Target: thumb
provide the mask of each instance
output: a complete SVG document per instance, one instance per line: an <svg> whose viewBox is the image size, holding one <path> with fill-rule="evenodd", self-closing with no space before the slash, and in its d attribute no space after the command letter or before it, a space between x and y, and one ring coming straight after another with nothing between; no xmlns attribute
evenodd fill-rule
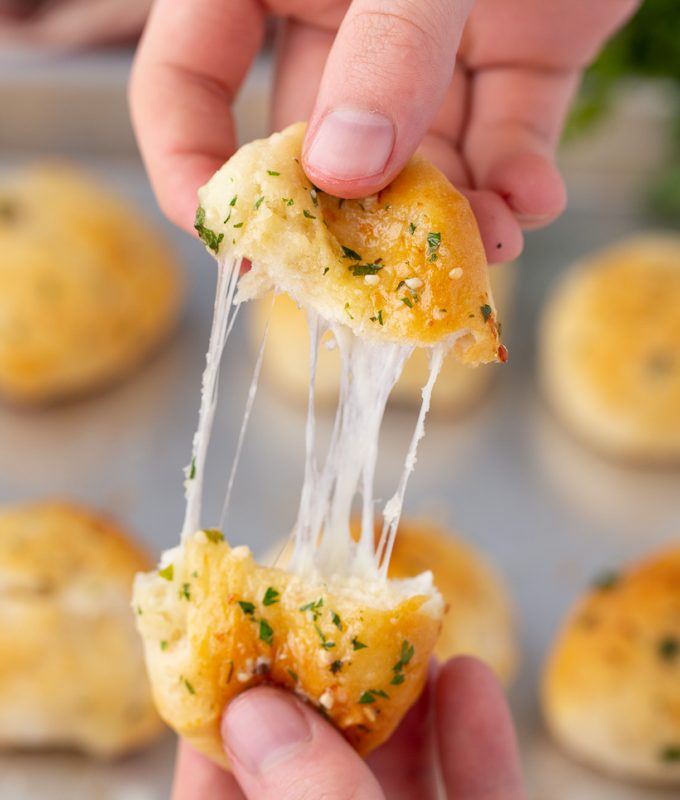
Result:
<svg viewBox="0 0 680 800"><path fill-rule="evenodd" d="M309 178L324 191L344 197L360 197L376 192L392 180L417 148L439 107L452 78L456 54L465 22L474 0L354 0L341 26L327 61L314 111L311 118L303 151L303 163Z"/></svg>
<svg viewBox="0 0 680 800"><path fill-rule="evenodd" d="M222 733L227 753L240 786L249 800L329 800L385 800L378 783L366 765L339 733L327 723L312 709L287 692L269 687L261 687L244 692L231 702L223 715Z"/></svg>

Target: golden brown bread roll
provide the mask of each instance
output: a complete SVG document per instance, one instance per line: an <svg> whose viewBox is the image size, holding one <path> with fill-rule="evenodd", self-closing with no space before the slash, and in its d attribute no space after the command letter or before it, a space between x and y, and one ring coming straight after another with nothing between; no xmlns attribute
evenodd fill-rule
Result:
<svg viewBox="0 0 680 800"><path fill-rule="evenodd" d="M313 188L299 164L305 125L300 122L267 139L255 141L241 148L199 192L200 206L195 227L213 253L251 259L254 267L240 280L238 300L253 299L276 287L316 311L326 322L344 324L355 333L378 339L425 345L451 337L453 354L466 365L505 359L505 351L500 344L496 314L489 286L485 255L476 222L467 200L424 158L416 155L391 184L371 199L342 201Z"/></svg>
<svg viewBox="0 0 680 800"><path fill-rule="evenodd" d="M541 383L552 406L565 423L586 442L608 454L642 462L676 462L680 460L680 357L677 344L680 338L680 237L672 234L643 234L620 242L585 259L565 275L546 308L541 325Z"/></svg>
<svg viewBox="0 0 680 800"><path fill-rule="evenodd" d="M616 574L603 575L570 614L553 648L545 668L542 697L544 715L555 738L571 753L595 767L625 779L655 783L680 783L680 548L674 547Z"/></svg>
<svg viewBox="0 0 680 800"><path fill-rule="evenodd" d="M252 303L249 308L249 332L254 348L258 347L268 325L267 345L263 363L264 374L271 384L292 400L302 404L306 403L309 384L309 331L305 313L287 294L278 294L273 300L269 295ZM494 374L490 368L472 369L451 357L445 360L432 396L431 411L453 414L467 409L477 400L487 387ZM326 332L319 352L316 371L315 392L317 403L323 406L331 406L337 399L340 380L340 358L331 333ZM421 390L427 379L428 369L427 350L419 348L414 351L390 397L391 403L418 406L421 400ZM500 315L504 316L509 303L512 281L512 264L496 265L489 270L491 288Z"/></svg>
<svg viewBox="0 0 680 800"><path fill-rule="evenodd" d="M60 502L5 507L0 513L0 744L3 748L72 747L97 756L112 757L149 742L163 729L153 706L129 599L134 573L149 566L148 558L112 523L82 508Z"/></svg>
<svg viewBox="0 0 680 800"><path fill-rule="evenodd" d="M45 164L24 168L0 181L0 394L17 403L40 404L83 393L114 380L143 359L165 337L176 320L181 292L180 274L174 258L159 237L139 215L78 170L67 165Z"/></svg>
<svg viewBox="0 0 680 800"><path fill-rule="evenodd" d="M146 658L157 707L166 722L197 749L227 767L220 734L220 721L223 709L240 691L265 682L289 688L310 701L336 725L361 754L366 754L386 740L419 694L426 679L428 659L441 628L442 601L428 574L409 581L373 582L343 578L318 579L290 574L282 569L257 566L246 546L230 548L219 531L210 530L189 536L182 546L165 554L158 572L137 576L133 602L142 612L136 619L145 644Z"/></svg>

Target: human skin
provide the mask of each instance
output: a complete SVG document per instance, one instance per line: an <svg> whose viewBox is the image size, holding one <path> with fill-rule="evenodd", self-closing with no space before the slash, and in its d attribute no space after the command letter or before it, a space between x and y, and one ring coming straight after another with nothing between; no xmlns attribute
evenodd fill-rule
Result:
<svg viewBox="0 0 680 800"><path fill-rule="evenodd" d="M302 155L305 172L322 190L347 198L373 194L391 181L419 146L470 199L490 261L507 261L517 256L523 247L522 231L548 224L562 212L567 196L553 160L567 111L583 71L609 37L636 9L636 0L445 0L239 0L156 1L139 49L130 87L131 110L142 153L159 201L166 214L180 226L191 230L198 189L233 152L237 144L231 104L262 43L267 13L281 17L271 123L277 129L302 118L310 121Z"/></svg>
<svg viewBox="0 0 680 800"><path fill-rule="evenodd" d="M434 800L438 798L434 765L438 761L447 800L525 800L512 722L502 690L490 669L474 658L460 657L432 670L426 690L388 742L363 761L336 730L315 711L289 693L272 688L260 687L241 694L225 711L222 728L224 743L234 771L227 773L184 744L180 745L172 800L319 800Z"/></svg>

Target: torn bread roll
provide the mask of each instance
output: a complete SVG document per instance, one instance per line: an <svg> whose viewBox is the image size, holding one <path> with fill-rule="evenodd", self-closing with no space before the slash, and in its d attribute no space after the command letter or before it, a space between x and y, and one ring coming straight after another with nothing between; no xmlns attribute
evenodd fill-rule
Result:
<svg viewBox="0 0 680 800"><path fill-rule="evenodd" d="M676 546L618 573L603 574L570 614L552 649L544 671L542 698L543 711L549 728L558 742L577 758L603 771L630 781L680 785L680 549Z"/></svg>
<svg viewBox="0 0 680 800"><path fill-rule="evenodd" d="M0 510L0 730L0 746L11 748L75 748L99 757L114 757L142 746L159 736L163 726L154 708L129 598L134 574L149 567L149 558L113 523L87 509L59 502L7 506Z"/></svg>
<svg viewBox="0 0 680 800"><path fill-rule="evenodd" d="M248 321L251 343L255 349L260 345L266 329L270 330L263 364L263 378L284 396L300 404L306 403L309 387L309 329L305 313L287 294L279 294L273 299L268 295L250 304ZM444 362L433 393L431 407L433 412L450 415L461 413L473 407L488 388L495 374L492 369L470 369L449 355ZM314 394L319 407L331 407L337 400L340 382L340 355L330 330L324 335L319 351ZM427 379L428 369L427 349L419 348L410 357L390 397L390 403L406 406L420 405L422 388ZM489 271L491 288L500 316L506 318L514 281L514 264L494 265Z"/></svg>
<svg viewBox="0 0 680 800"><path fill-rule="evenodd" d="M200 206L195 226L206 244L217 255L228 249L236 257L248 258L254 266L240 281L237 301L256 298L273 289L282 290L306 308L312 308L325 322L345 325L357 335L407 344L430 345L451 337L453 355L466 365L505 360L505 351L500 343L496 312L490 289L484 250L470 204L431 163L416 154L395 180L378 194L363 200L341 200L316 189L304 174L299 159L306 125L300 122L269 138L244 145L199 192Z"/></svg>
<svg viewBox="0 0 680 800"><path fill-rule="evenodd" d="M401 518L387 573L389 579L407 579L429 571L445 603L445 613L441 632L434 649L434 655L442 662L459 655L472 655L482 660L490 666L504 685L509 685L516 671L519 651L515 626L515 614L512 599L501 577L488 561L469 543L450 533L437 523L424 519L407 519ZM293 551L294 541L290 538L271 549L263 556L263 562L284 569ZM356 519L351 529L354 536L359 537L360 525ZM376 526L376 542L380 535L380 526Z"/></svg>
<svg viewBox="0 0 680 800"><path fill-rule="evenodd" d="M144 639L147 664L158 709L166 721L193 746L217 762L227 766L219 729L223 708L241 691L262 683L275 684L292 690L312 703L338 727L359 753L366 754L386 740L420 692L426 679L428 661L441 627L443 602L428 573L411 580L367 582L350 578L309 579L279 569L258 566L245 546L230 548L219 531L209 529L188 537L181 548L165 553L159 571L138 577L133 600L141 612L136 621Z"/></svg>
<svg viewBox="0 0 680 800"><path fill-rule="evenodd" d="M432 165L417 156L381 195L361 201L341 201L311 187L299 163L305 125L299 124L240 149L201 190L195 229L218 260L217 296L192 460L186 472L187 507L180 547L163 555L159 570L137 578L134 597L143 613L137 617L157 705L165 720L200 751L226 765L219 727L224 706L240 692L263 681L297 691L330 719L362 755L386 740L418 695L426 679L428 662L441 627L444 603L428 572L407 580L388 580L387 572L406 489L437 374L449 349L466 365L504 360L481 241L469 204ZM285 570L257 566L246 547L229 548L219 529L205 528L201 520L201 496L209 437L216 408L220 358L233 323L233 306L273 290L285 291L307 309L312 332L309 358L312 380L323 330L331 329L341 352L342 375L336 422L325 462L316 462L313 390L309 397L304 478L291 559ZM375 545L373 485L381 422L389 395L415 345L428 347L430 364L419 413L396 493L386 504L380 542ZM354 499L361 495L362 529L356 542L349 528ZM244 418L247 423L261 363L258 358ZM240 276L241 259L249 259L252 269ZM230 478L223 510L224 519L232 484Z"/></svg>
<svg viewBox="0 0 680 800"><path fill-rule="evenodd" d="M0 395L18 404L45 404L82 394L112 382L139 363L166 338L177 319L182 293L181 275L176 260L159 235L133 210L87 175L66 164L53 163L24 167L0 181Z"/></svg>
<svg viewBox="0 0 680 800"><path fill-rule="evenodd" d="M634 236L585 258L563 276L545 310L540 329L540 378L545 395L559 417L586 443L607 454L636 462L680 462L680 310L680 235L653 233Z"/></svg>

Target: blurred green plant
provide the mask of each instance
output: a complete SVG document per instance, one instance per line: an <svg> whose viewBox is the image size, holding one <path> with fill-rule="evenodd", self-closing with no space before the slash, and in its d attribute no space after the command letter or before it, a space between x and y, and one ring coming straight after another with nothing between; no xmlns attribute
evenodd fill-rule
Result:
<svg viewBox="0 0 680 800"><path fill-rule="evenodd" d="M624 79L663 79L675 83L678 95L675 101L671 161L665 168L663 174L653 179L648 198L651 209L660 216L680 218L680 0L645 0L632 20L609 42L596 61L587 71L580 92L569 119L565 136L568 140L590 129L611 110L615 87Z"/></svg>

